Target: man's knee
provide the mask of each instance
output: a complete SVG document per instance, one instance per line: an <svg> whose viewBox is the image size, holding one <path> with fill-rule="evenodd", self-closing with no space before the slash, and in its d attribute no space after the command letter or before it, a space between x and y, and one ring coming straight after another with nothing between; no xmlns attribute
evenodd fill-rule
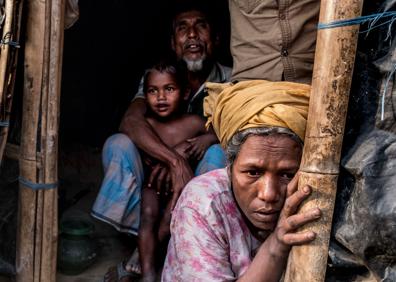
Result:
<svg viewBox="0 0 396 282"><path fill-rule="evenodd" d="M220 144L213 144L215 145L211 145L207 150L205 154L206 155L216 158L225 158L224 150L222 148Z"/></svg>
<svg viewBox="0 0 396 282"><path fill-rule="evenodd" d="M103 148L103 152L111 150L113 151L116 150L127 150L130 146L135 147L135 146L128 136L124 134L120 133L116 134L115 134L109 137L106 141Z"/></svg>
<svg viewBox="0 0 396 282"><path fill-rule="evenodd" d="M222 168L226 166L226 158L225 153L221 146L218 144L214 144L207 149L203 158L199 163L196 169L195 174L195 175L199 175L215 169Z"/></svg>
<svg viewBox="0 0 396 282"><path fill-rule="evenodd" d="M111 160L115 158L124 159L122 158L127 158L132 160L139 157L139 152L137 148L126 134L119 133L111 136L107 139L104 145L102 153L103 161L104 164L108 163Z"/></svg>

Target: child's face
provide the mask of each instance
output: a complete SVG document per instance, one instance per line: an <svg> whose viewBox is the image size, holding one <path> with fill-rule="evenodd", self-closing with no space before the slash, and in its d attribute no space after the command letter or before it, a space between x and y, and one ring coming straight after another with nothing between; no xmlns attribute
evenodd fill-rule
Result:
<svg viewBox="0 0 396 282"><path fill-rule="evenodd" d="M173 75L166 72L160 72L153 70L147 78L147 89L145 94L147 102L152 112L161 117L167 117L178 111L179 103L180 105L181 95L179 86Z"/></svg>

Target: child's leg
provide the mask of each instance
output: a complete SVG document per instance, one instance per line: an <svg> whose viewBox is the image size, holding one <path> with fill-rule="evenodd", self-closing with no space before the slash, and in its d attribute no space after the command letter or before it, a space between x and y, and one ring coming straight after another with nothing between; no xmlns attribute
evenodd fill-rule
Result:
<svg viewBox="0 0 396 282"><path fill-rule="evenodd" d="M170 229L171 213L171 201L168 201L167 205L161 220L160 223L158 231L158 241L160 244L162 243L169 237L170 233Z"/></svg>
<svg viewBox="0 0 396 282"><path fill-rule="evenodd" d="M156 273L155 268L155 254L157 243L157 239L156 234L157 230L156 227L158 223L159 217L159 207L158 198L154 189L144 187L142 195L141 218L141 223L139 231L138 248L139 246L140 262L142 271L143 281L154 281Z"/></svg>

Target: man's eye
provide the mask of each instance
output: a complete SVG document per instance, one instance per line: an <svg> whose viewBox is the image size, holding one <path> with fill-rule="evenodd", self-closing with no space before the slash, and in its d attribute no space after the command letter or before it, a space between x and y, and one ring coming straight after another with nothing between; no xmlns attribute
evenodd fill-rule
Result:
<svg viewBox="0 0 396 282"><path fill-rule="evenodd" d="M208 27L207 23L205 22L199 22L201 23L197 23L196 27L200 29L207 29Z"/></svg>
<svg viewBox="0 0 396 282"><path fill-rule="evenodd" d="M176 31L181 32L181 31L185 31L187 28L187 26L185 25L179 25L176 27Z"/></svg>

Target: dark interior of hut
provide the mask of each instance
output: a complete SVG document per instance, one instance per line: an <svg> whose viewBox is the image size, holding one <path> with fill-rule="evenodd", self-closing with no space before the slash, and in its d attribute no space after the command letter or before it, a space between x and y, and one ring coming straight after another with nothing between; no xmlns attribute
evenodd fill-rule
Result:
<svg viewBox="0 0 396 282"><path fill-rule="evenodd" d="M89 221L95 225L95 230L92 235L97 242L100 249L99 255L92 267L79 276L58 276L58 281L76 281L82 277L88 280L83 281L100 281L109 266L113 266L128 255L135 246L133 238L116 232L113 228L92 218L89 214L102 180L101 150L106 138L117 132L122 117L134 95L145 68L170 53L170 17L172 4L172 0L132 1L123 0L109 1L86 0L79 2L79 18L73 26L65 30L63 57L59 136L59 219L74 217ZM6 155L1 171L0 196L1 200L0 223L0 275L11 276L15 275L15 242L17 213L18 161L9 159ZM210 3L210 11L216 14L216 25L219 29L220 41L216 56L222 64L231 65L232 61L229 49L229 18L227 2L223 0ZM23 41L21 47L14 100L13 104L11 129L8 143L19 145L20 141L22 113L23 77Z"/></svg>
<svg viewBox="0 0 396 282"><path fill-rule="evenodd" d="M102 179L101 149L107 137L117 132L122 117L136 90L144 69L169 51L169 0L134 1L122 0L109 1L85 0L79 2L80 16L77 22L70 28L65 30L64 41L59 139L59 216L61 220L68 217L79 218L93 222L95 230L92 236L97 243L98 249L98 256L93 264L81 274L73 276L58 274L58 281L101 281L108 267L113 266L128 255L135 246L135 242L131 237L120 234L111 227L92 218L89 213ZM395 28L389 29L384 26L376 31L360 35L343 149L343 155L347 155L361 133L375 127L382 75L377 65L389 59L395 40L387 37L388 32L395 36ZM12 281L15 274L15 265L18 189L18 161L14 160L6 155L0 170L0 281ZM333 242L330 253L327 281L361 281L355 277L368 277L367 264L352 257L346 247ZM232 61L229 49L229 18L226 0L212 1L211 6L215 13L221 37L217 55L219 61L226 65L231 65ZM12 114L11 130L9 136L9 143L18 145L20 141L23 85L23 50L19 55L19 63ZM348 171L342 168L340 184L347 188L337 195L333 236L342 236L337 231L347 220L343 217L356 180ZM373 254L386 253L384 263L394 261L394 242L373 245L370 250ZM396 1L366 1L363 14L375 13L386 4L394 10ZM370 267L376 267L381 259L370 261ZM355 241L350 247L352 251L359 244ZM385 268L378 266L384 274ZM369 252L363 256L371 257Z"/></svg>

